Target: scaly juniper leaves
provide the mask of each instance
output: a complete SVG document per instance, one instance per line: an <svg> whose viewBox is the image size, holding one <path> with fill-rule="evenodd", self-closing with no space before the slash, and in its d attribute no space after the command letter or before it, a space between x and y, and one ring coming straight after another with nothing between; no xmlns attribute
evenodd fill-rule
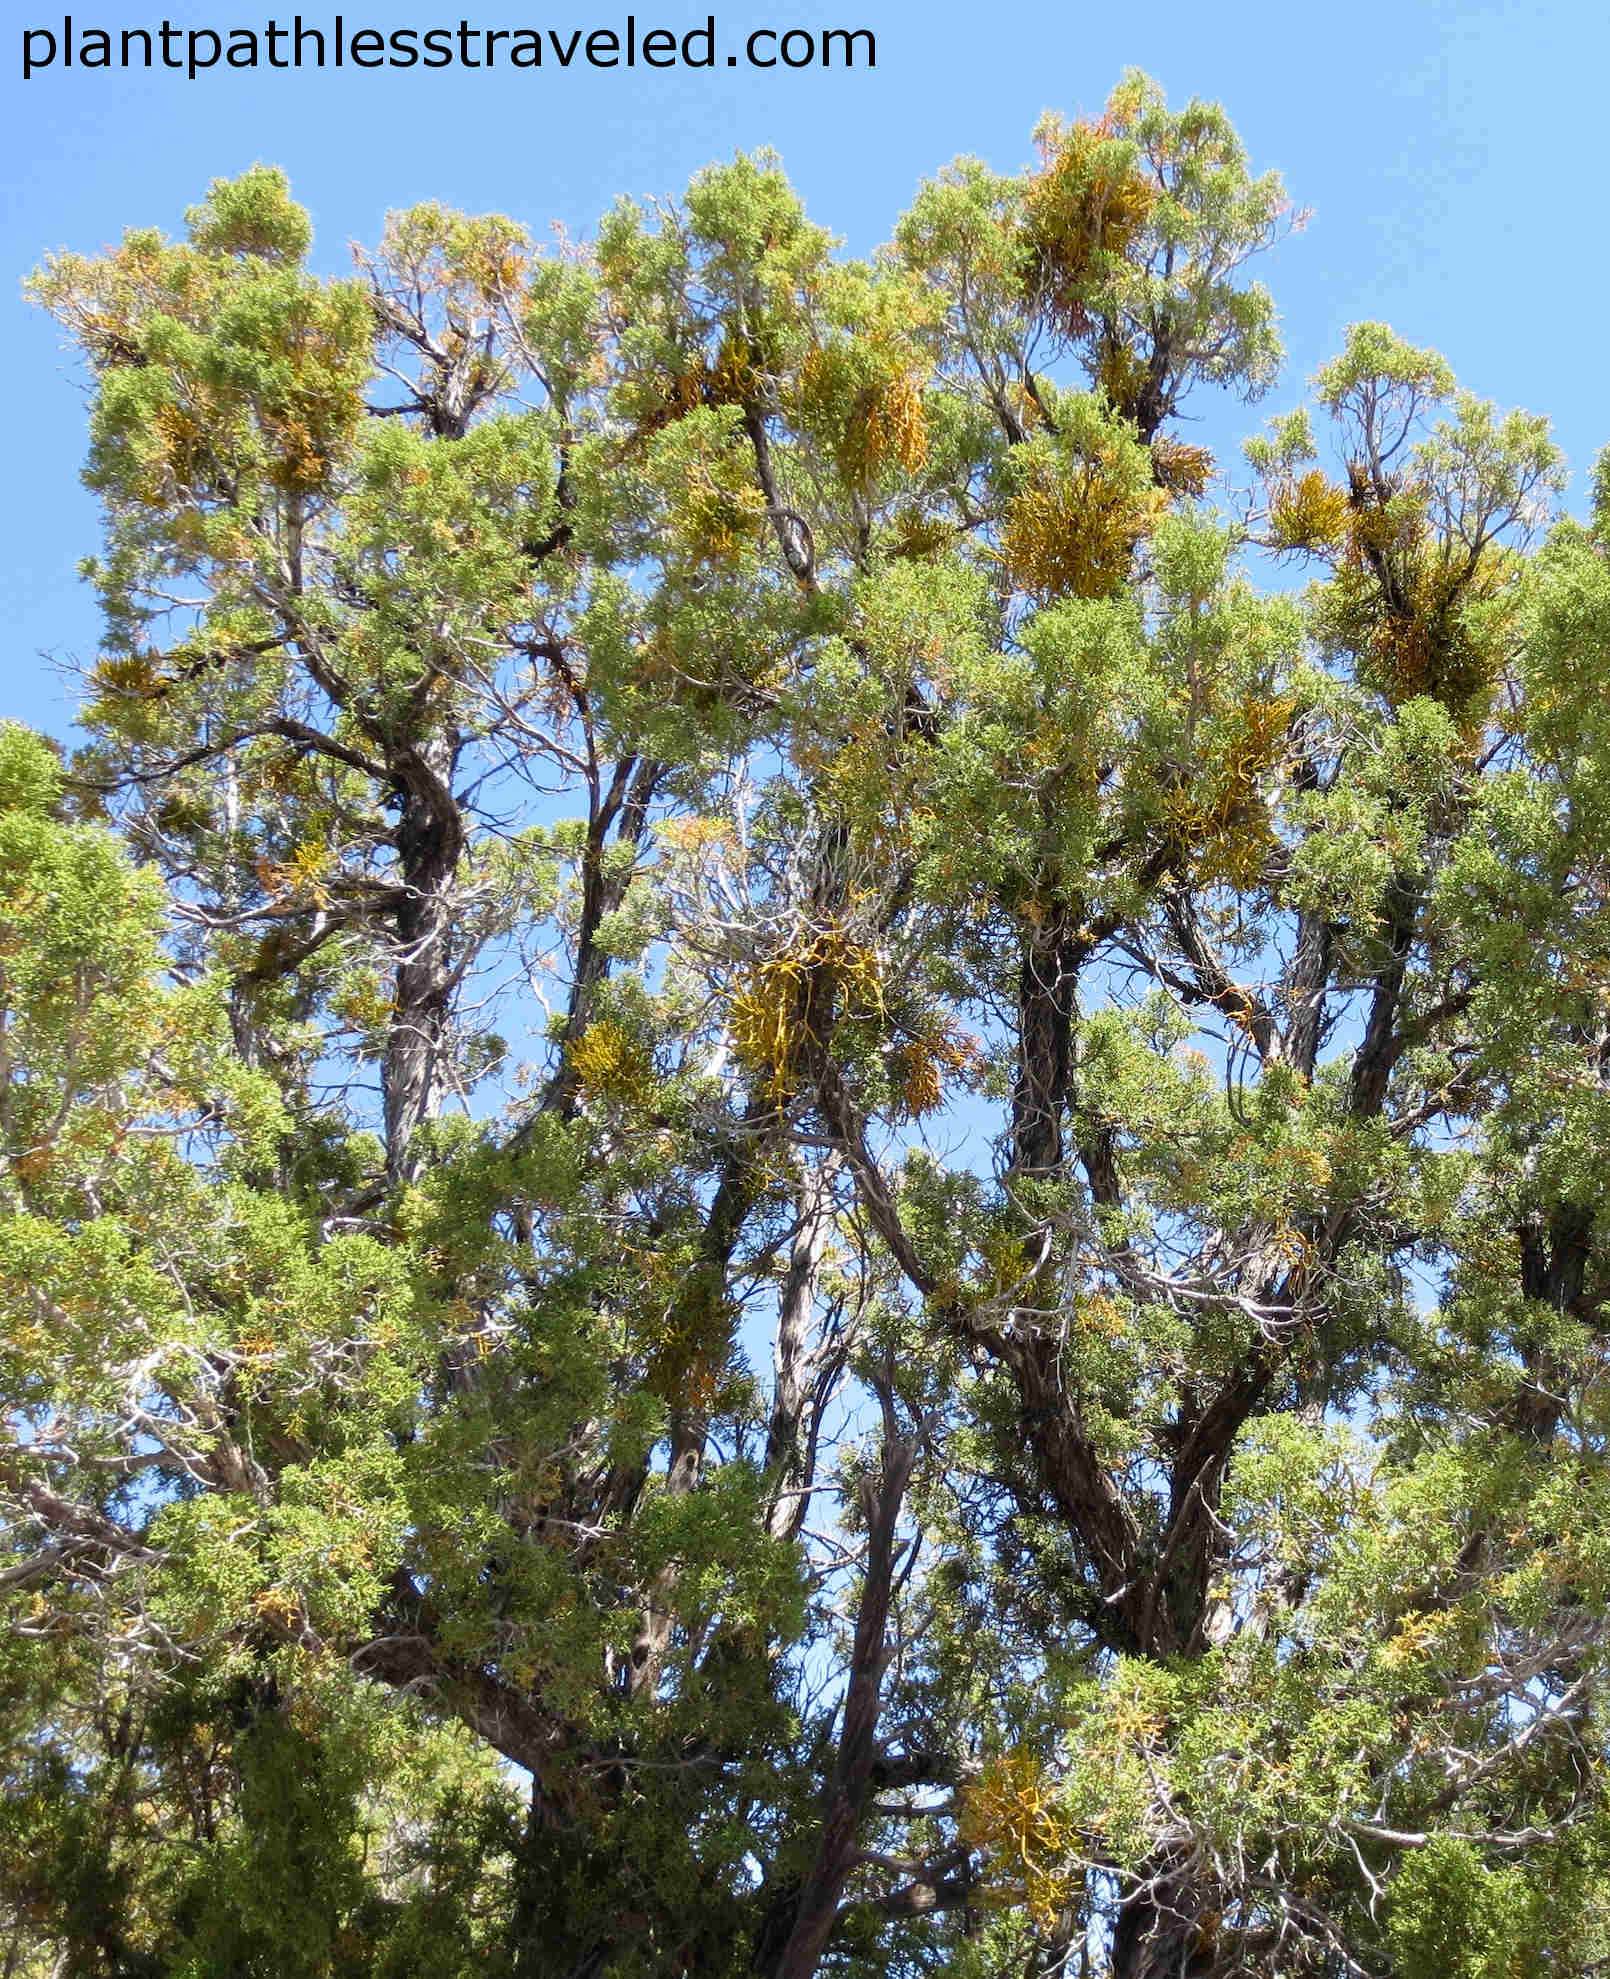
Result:
<svg viewBox="0 0 1610 1979"><path fill-rule="evenodd" d="M1442 359L1368 324L1247 450L1256 485L1236 489L1180 421L1211 390L1257 401L1277 375L1274 305L1247 265L1296 221L1222 115L1127 76L1100 117L1044 121L1020 176L962 159L922 188L880 255L848 260L765 154L707 168L676 203L616 206L585 248L428 203L393 216L343 280L314 272L309 221L273 170L214 185L183 231L49 262L33 284L87 367L104 626L74 757L0 727L0 1279L7 1777L0 1896L18 1975L728 1975L1111 1972L1120 1979L1461 1979L1592 1970L1610 1955L1600 1686L1610 1628L1604 1164L1610 999L1610 499L1584 525L1553 518L1561 467L1542 422L1462 393ZM1256 548L1311 583L1272 590Z"/></svg>

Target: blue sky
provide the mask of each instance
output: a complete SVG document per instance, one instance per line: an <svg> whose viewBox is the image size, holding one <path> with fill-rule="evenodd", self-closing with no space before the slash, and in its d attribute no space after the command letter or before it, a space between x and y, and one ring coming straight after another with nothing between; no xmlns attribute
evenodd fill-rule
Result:
<svg viewBox="0 0 1610 1979"><path fill-rule="evenodd" d="M1144 67L1178 100L1197 94L1224 102L1259 168L1278 167L1311 223L1266 260L1291 355L1268 411L1292 402L1350 321L1372 316L1446 352L1463 382L1487 396L1550 414L1572 463L1577 507L1592 454L1610 440L1610 373L1602 354L1610 281L1599 221L1610 15L1579 0L1508 4L1365 0L1349 12L1266 0L1226 8L1159 0L1149 6L917 5L905 0L779 0L716 11L725 45L757 26L870 26L878 38L876 71L304 72L125 75L60 67L21 81L21 29L61 26L42 0L14 0L8 11L0 188L0 331L10 380L0 597L7 637L0 710L64 734L71 697L42 654L93 656L97 619L74 566L96 543L95 508L76 480L84 446L84 398L50 325L20 302L16 282L50 248L96 249L133 224L175 228L209 181L260 160L282 164L316 220L320 265L342 271L351 239L373 240L385 210L427 198L585 232L617 194L672 194L701 163L767 143L779 150L814 215L862 252L885 238L919 180L961 151L1011 170L1029 160L1031 127L1042 109L1097 110L1125 65ZM473 0L481 26L618 26L613 0ZM473 1L346 0L348 30L454 23ZM263 0L168 0L166 17L181 27L255 25L296 12ZM156 25L162 0L75 0L78 28ZM711 0L635 0L640 28L701 22ZM336 8L300 0L306 21L328 23Z"/></svg>

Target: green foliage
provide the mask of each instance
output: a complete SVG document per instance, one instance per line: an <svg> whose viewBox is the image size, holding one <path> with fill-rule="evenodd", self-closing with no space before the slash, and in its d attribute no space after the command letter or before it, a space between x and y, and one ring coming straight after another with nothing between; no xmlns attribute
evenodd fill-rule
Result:
<svg viewBox="0 0 1610 1979"><path fill-rule="evenodd" d="M1276 177L1255 177L1224 113L1127 75L1099 118L1043 120L1025 173L960 161L923 187L879 256L846 259L767 154L708 167L676 203L617 205L587 249L428 203L394 215L345 281L313 273L309 222L273 169L215 183L185 229L47 263L32 285L86 363L105 626L74 755L0 724L1 1909L18 1979L315 1979L1046 1974L1108 1962L1115 1979L1589 1973L1610 1957L1601 1689L1610 1630L1606 1009L1610 1009L1610 481L1585 525L1552 517L1562 469L1543 422L1461 392L1444 360L1368 323L1246 453L1259 487L1230 490L1179 422L1193 394L1264 395L1279 360L1273 304L1247 263L1296 224ZM1268 590L1257 549L1314 573L1305 592Z"/></svg>

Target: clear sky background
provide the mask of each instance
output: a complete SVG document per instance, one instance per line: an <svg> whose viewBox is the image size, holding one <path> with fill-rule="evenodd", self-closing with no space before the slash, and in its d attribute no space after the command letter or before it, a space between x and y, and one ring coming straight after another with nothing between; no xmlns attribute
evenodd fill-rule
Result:
<svg viewBox="0 0 1610 1979"><path fill-rule="evenodd" d="M51 248L92 251L136 224L176 230L209 181L260 160L281 164L315 219L319 265L344 271L351 240L373 241L386 210L427 198L585 233L617 194L674 194L700 164L768 143L778 150L814 216L862 253L884 240L920 180L962 151L1010 171L1030 161L1030 130L1043 108L1096 112L1126 65L1148 70L1177 102L1197 94L1225 104L1259 170L1276 166L1312 220L1262 267L1279 303L1289 353L1286 377L1264 406L1211 422L1215 440L1293 402L1352 320L1375 317L1448 355L1462 382L1486 396L1549 414L1573 467L1572 505L1579 508L1592 455L1610 440L1610 270L1602 237L1610 14L1595 0L1370 0L1351 7L1256 0L1234 3L912 5L910 0L752 0L716 15L727 46L756 26L870 26L877 36L877 69L859 73L737 69L613 72L215 72L199 77L55 69L21 81L21 29L61 26L42 0L5 0L0 326L8 378L0 594L5 630L0 712L66 734L72 695L44 656L94 657L97 615L74 567L97 544L95 506L77 483L86 434L83 391L51 325L19 300L19 279ZM345 0L347 27L424 27L471 10L480 26L619 26L613 0ZM166 17L181 26L257 26L297 11L269 0L169 0ZM78 27L156 25L163 0L73 0ZM634 0L640 29L701 22L711 0ZM305 19L327 25L336 8L300 0Z"/></svg>

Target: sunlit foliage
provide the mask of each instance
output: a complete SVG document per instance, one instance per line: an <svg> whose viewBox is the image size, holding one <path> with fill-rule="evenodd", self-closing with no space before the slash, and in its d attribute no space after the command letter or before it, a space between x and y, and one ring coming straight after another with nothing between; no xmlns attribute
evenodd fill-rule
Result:
<svg viewBox="0 0 1610 1979"><path fill-rule="evenodd" d="M1610 467L1575 522L1545 422L1460 391L1444 359L1370 323L1227 465L1190 437L1184 408L1262 400L1279 373L1274 303L1247 265L1298 225L1277 177L1255 176L1224 113L1127 75L1100 115L1044 119L1020 174L961 159L922 187L879 255L847 258L767 154L709 166L675 202L618 204L585 244L428 203L396 214L335 278L279 172L217 182L183 227L48 261L31 284L86 370L104 639L84 668L80 747L0 726L0 1717L6 1740L0 1905L15 1979L613 1979L810 1977L1466 1979L1595 1972L1610 1959L1603 1677L1610 1644L1610 1265L1602 1163L1610 1113Z"/></svg>

